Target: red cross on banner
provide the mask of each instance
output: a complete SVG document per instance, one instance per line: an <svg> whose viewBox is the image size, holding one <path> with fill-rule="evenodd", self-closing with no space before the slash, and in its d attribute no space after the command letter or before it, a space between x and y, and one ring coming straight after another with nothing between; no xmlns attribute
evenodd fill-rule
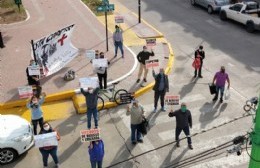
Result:
<svg viewBox="0 0 260 168"><path fill-rule="evenodd" d="M60 44L62 47L64 43L64 41L67 37L66 34L62 34L64 35L57 41L61 43Z"/></svg>

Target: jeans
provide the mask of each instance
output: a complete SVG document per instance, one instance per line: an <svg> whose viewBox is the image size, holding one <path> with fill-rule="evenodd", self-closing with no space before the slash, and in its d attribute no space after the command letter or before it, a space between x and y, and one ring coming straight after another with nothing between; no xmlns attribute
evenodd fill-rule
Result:
<svg viewBox="0 0 260 168"><path fill-rule="evenodd" d="M34 131L34 135L37 135L37 126L39 122L39 125L42 130L43 128L43 116L42 118L34 120L32 120L33 129Z"/></svg>
<svg viewBox="0 0 260 168"><path fill-rule="evenodd" d="M97 115L98 111L96 107L95 109L88 109L87 112L87 121L88 129L92 128L91 127L91 118L93 114L94 119L95 127L98 127L98 113Z"/></svg>
<svg viewBox="0 0 260 168"><path fill-rule="evenodd" d="M163 109L164 105L164 101L165 93L167 93L163 90L164 91L155 91L154 98L154 108L157 109L157 106L159 98L160 96L161 106Z"/></svg>
<svg viewBox="0 0 260 168"><path fill-rule="evenodd" d="M46 168L48 165L48 159L49 155L51 155L53 159L55 164L58 164L59 163L57 155L57 151L58 147L56 145L53 149L47 150L41 149L41 148L39 149L42 155L43 163L43 164Z"/></svg>
<svg viewBox="0 0 260 168"><path fill-rule="evenodd" d="M225 88L225 86L216 86L216 92L215 96L216 100L218 97L219 91L221 96L220 98L223 99L224 92Z"/></svg>
<svg viewBox="0 0 260 168"><path fill-rule="evenodd" d="M191 140L189 126L187 126L183 128L176 127L175 134L175 139L178 143L179 141L179 136L182 131L184 131L185 134L187 139L188 144L191 144L192 143Z"/></svg>
<svg viewBox="0 0 260 168"><path fill-rule="evenodd" d="M95 167L102 168L102 161L91 161L91 168L97 168Z"/></svg>
<svg viewBox="0 0 260 168"><path fill-rule="evenodd" d="M203 62L201 62L200 68L198 69L199 70L195 69L194 74L194 76L197 76L197 72L198 70L198 76L203 76L201 75L201 71L203 64Z"/></svg>
<svg viewBox="0 0 260 168"><path fill-rule="evenodd" d="M120 40L119 42L116 42L114 43L115 47L115 57L117 54L118 48L119 46L122 56L124 56L123 44Z"/></svg>
<svg viewBox="0 0 260 168"><path fill-rule="evenodd" d="M140 131L139 130L140 124L131 124L131 140L132 142L136 142L136 140L142 140L142 136Z"/></svg>
<svg viewBox="0 0 260 168"><path fill-rule="evenodd" d="M105 74L98 74L100 73L97 74L98 76L100 89L104 89L102 88L106 89L107 87L107 72L103 73ZM103 86L102 82L103 84L103 79L104 81L104 88Z"/></svg>

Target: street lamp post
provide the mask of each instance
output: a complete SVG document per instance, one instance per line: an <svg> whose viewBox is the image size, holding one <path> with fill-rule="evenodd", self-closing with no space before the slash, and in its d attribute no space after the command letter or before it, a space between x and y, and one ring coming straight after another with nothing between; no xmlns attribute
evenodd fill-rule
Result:
<svg viewBox="0 0 260 168"><path fill-rule="evenodd" d="M138 0L138 23L141 23L141 0Z"/></svg>

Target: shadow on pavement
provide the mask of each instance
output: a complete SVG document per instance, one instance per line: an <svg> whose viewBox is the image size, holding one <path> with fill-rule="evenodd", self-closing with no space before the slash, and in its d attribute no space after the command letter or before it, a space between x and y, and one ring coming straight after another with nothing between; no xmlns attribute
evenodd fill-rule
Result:
<svg viewBox="0 0 260 168"><path fill-rule="evenodd" d="M195 85L198 80L198 78L196 78L192 77L190 80L190 82L188 84L184 85L179 93L182 98L183 98L189 93L192 91Z"/></svg>

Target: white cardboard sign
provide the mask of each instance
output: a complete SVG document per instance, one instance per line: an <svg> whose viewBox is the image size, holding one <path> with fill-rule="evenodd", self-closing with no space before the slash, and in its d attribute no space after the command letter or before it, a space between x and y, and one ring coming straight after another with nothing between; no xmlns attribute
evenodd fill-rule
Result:
<svg viewBox="0 0 260 168"><path fill-rule="evenodd" d="M29 76L38 75L40 75L40 67L38 66L28 66L28 68Z"/></svg>
<svg viewBox="0 0 260 168"><path fill-rule="evenodd" d="M32 96L33 95L33 91L32 86L20 86L22 87L18 87L18 91L20 99L21 98L28 98Z"/></svg>
<svg viewBox="0 0 260 168"><path fill-rule="evenodd" d="M56 132L52 132L50 133L35 135L34 138L35 142L35 146L39 148L41 147L52 146L56 146L58 145L57 134Z"/></svg>
<svg viewBox="0 0 260 168"><path fill-rule="evenodd" d="M124 23L124 17L122 16L115 16L115 23Z"/></svg>
<svg viewBox="0 0 260 168"><path fill-rule="evenodd" d="M166 95L165 98L165 104L168 105L179 105L180 103L180 95Z"/></svg>
<svg viewBox="0 0 260 168"><path fill-rule="evenodd" d="M145 63L146 68L149 69L147 68L158 67L159 65L159 60L157 59L153 59L155 60L146 60Z"/></svg>
<svg viewBox="0 0 260 168"><path fill-rule="evenodd" d="M79 80L81 89L82 88L90 88L88 87L97 88L99 86L98 79L98 77L87 77L85 78L80 78Z"/></svg>
<svg viewBox="0 0 260 168"><path fill-rule="evenodd" d="M89 130L81 130L80 132L81 142L94 141L99 140L101 138L100 135L100 129L91 129Z"/></svg>
<svg viewBox="0 0 260 168"><path fill-rule="evenodd" d="M101 67L108 67L108 63L107 58L102 58L104 59L94 59L92 60L92 64L94 68Z"/></svg>
<svg viewBox="0 0 260 168"><path fill-rule="evenodd" d="M86 53L86 57L91 60L94 59L95 59L95 50L87 50Z"/></svg>

